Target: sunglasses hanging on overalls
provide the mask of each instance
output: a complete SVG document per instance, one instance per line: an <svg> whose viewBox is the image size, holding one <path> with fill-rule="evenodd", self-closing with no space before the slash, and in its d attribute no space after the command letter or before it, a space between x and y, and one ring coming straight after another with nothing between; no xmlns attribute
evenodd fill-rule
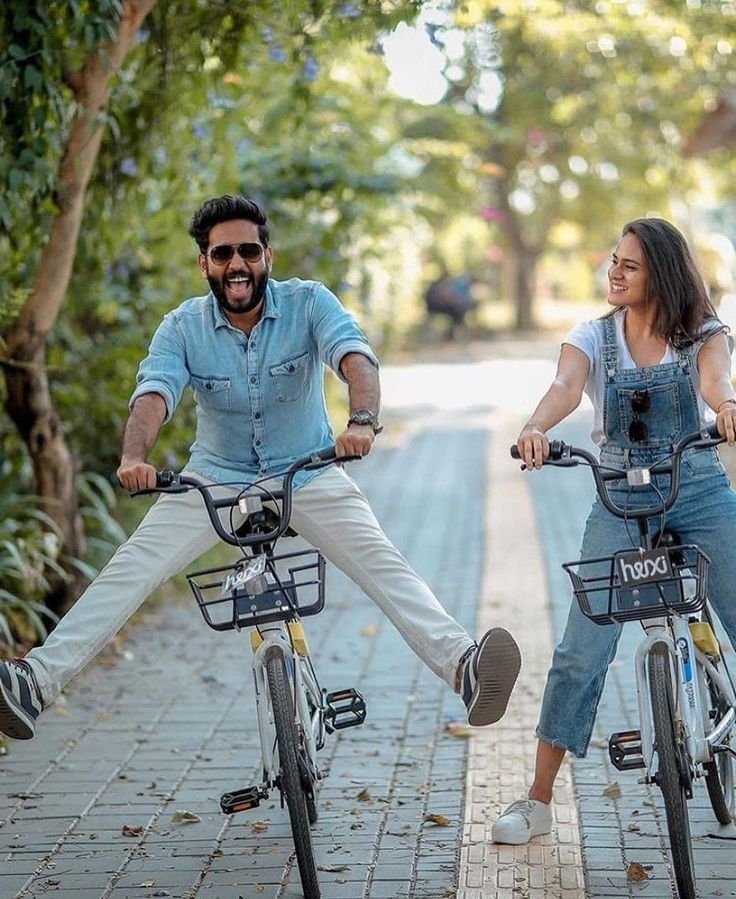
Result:
<svg viewBox="0 0 736 899"><path fill-rule="evenodd" d="M646 440L648 435L648 428L645 422L640 419L639 415L650 410L651 402L650 396L647 390L636 390L632 393L631 400L631 407L634 413L634 417L629 426L628 432L629 438L632 442L642 442Z"/></svg>

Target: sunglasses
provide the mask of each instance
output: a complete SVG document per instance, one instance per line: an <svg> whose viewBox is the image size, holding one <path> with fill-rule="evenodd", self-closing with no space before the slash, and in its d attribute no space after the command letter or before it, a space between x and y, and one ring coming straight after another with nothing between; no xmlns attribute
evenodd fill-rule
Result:
<svg viewBox="0 0 736 899"><path fill-rule="evenodd" d="M634 417L629 426L628 432L629 438L632 442L642 442L646 440L648 435L648 427L639 417L640 414L645 413L650 410L651 402L650 396L647 390L636 390L632 393L631 400L631 407L634 413Z"/></svg>
<svg viewBox="0 0 736 899"><path fill-rule="evenodd" d="M265 249L260 243L254 242L246 242L237 244L223 244L217 245L208 250L206 255L217 265L222 265L231 261L236 251L243 261L251 263L260 261L264 255Z"/></svg>

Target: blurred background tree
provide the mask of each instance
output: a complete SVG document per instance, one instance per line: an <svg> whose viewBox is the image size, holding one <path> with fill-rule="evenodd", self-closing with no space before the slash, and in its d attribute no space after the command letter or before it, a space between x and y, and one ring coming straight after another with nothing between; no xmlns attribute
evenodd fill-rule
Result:
<svg viewBox="0 0 736 899"><path fill-rule="evenodd" d="M80 0L39 4L12 0L0 11L0 171L7 189L0 201L0 364L3 368L0 499L10 525L0 533L0 570L13 573L0 600L0 632L29 639L46 624L38 608L62 611L120 539L111 485L136 367L161 316L184 297L203 292L186 223L204 197L236 191L261 199L273 221L276 276L320 278L338 293L381 349L402 343L423 320L422 294L442 272L475 277L488 302L511 304L518 329L534 325L540 268L544 292L585 301L595 293L595 274L625 220L651 212L670 216L685 226L705 191L718 209L734 190L734 153L725 147L702 159L685 155L684 140L734 83L735 9L725 0L674 2L534 0L468 0L456 3L413 0L301 0L224 5L216 0ZM181 465L192 434L192 407L185 404L156 445L156 464Z"/></svg>

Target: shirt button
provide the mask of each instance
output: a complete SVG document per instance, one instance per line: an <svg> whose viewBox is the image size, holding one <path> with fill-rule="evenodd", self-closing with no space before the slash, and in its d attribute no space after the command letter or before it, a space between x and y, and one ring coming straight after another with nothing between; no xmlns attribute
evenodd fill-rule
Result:
<svg viewBox="0 0 736 899"><path fill-rule="evenodd" d="M259 439L258 438L255 442L255 446L259 447L261 444L261 440Z"/></svg>
<svg viewBox="0 0 736 899"><path fill-rule="evenodd" d="M257 380L256 376L251 376L250 378L250 382L251 384L255 384Z"/></svg>
<svg viewBox="0 0 736 899"><path fill-rule="evenodd" d="M254 419L259 420L261 417L261 413L259 412L255 412L254 415Z"/></svg>

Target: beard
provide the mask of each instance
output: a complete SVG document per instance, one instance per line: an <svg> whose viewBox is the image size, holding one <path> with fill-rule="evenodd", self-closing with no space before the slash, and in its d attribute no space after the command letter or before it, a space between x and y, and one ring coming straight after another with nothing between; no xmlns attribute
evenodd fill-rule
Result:
<svg viewBox="0 0 736 899"><path fill-rule="evenodd" d="M232 314L243 314L253 311L260 305L264 298L269 278L268 272L264 271L261 275L253 279L252 290L250 298L233 304L228 300L222 279L216 279L208 274L207 280L211 290L222 311Z"/></svg>

